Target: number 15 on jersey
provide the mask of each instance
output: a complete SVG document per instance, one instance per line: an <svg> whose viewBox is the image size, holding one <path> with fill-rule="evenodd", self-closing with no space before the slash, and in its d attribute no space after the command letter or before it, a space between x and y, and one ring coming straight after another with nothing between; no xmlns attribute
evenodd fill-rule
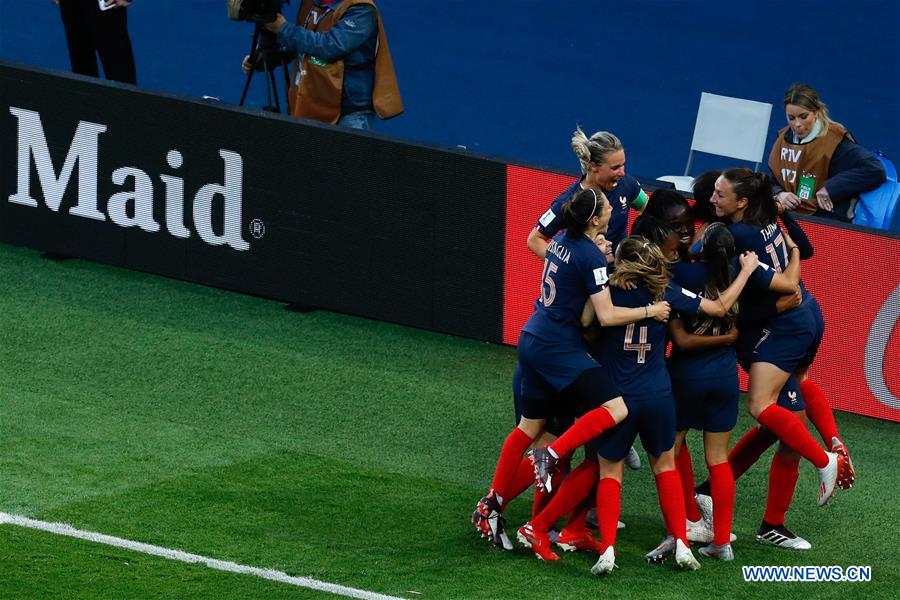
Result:
<svg viewBox="0 0 900 600"><path fill-rule="evenodd" d="M541 301L544 307L550 307L555 299L556 297L556 286L552 276L558 269L558 265L545 258L544 268L542 276Z"/></svg>

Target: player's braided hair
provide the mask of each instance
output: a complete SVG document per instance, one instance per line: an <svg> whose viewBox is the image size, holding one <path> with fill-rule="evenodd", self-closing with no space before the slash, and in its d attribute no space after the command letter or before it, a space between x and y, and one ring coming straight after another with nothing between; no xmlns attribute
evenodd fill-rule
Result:
<svg viewBox="0 0 900 600"><path fill-rule="evenodd" d="M622 287L628 283L644 283L655 301L659 301L664 295L669 279L669 262L663 254L660 248L642 236L630 236L619 244L616 253L615 271L610 277L610 283L615 286Z"/></svg>
<svg viewBox="0 0 900 600"><path fill-rule="evenodd" d="M662 221L668 221L670 212L675 208L682 208L690 214L691 209L690 205L684 196L673 190L659 189L652 193L643 214L650 215Z"/></svg>
<svg viewBox="0 0 900 600"><path fill-rule="evenodd" d="M642 236L652 243L662 247L668 238L676 234L675 230L664 220L645 212L635 220L631 230L631 235Z"/></svg>
<svg viewBox="0 0 900 600"><path fill-rule="evenodd" d="M612 133L604 131L595 132L589 139L577 125L571 141L572 148L580 162L582 174L587 174L591 163L604 164L608 155L623 148L621 141Z"/></svg>

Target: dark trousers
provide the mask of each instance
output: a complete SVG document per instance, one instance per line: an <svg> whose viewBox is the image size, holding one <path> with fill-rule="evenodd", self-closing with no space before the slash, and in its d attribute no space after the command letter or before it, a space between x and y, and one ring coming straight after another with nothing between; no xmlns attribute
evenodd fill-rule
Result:
<svg viewBox="0 0 900 600"><path fill-rule="evenodd" d="M127 28L127 8L116 8L101 12L97 0L60 0L59 6L67 41L71 66L74 73L98 77L99 73L96 57L98 54L107 79L134 84L136 83L136 71L132 48Z"/></svg>

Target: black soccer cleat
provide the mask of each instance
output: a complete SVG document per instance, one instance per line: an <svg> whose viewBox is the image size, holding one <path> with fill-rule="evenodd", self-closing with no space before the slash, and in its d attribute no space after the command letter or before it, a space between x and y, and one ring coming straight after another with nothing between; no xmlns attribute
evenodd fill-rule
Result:
<svg viewBox="0 0 900 600"><path fill-rule="evenodd" d="M547 447L534 449L530 459L534 468L536 484L538 488L549 494L553 492L553 478L556 474L558 470L557 465L559 459L553 456Z"/></svg>
<svg viewBox="0 0 900 600"><path fill-rule="evenodd" d="M771 545L787 549L804 551L811 549L811 544L806 540L794 534L783 525L774 526L763 521L757 533L756 538L759 543Z"/></svg>
<svg viewBox="0 0 900 600"><path fill-rule="evenodd" d="M493 546L512 551L513 546L506 532L505 519L502 514L500 499L492 489L488 495L477 502L471 520L480 536L489 540Z"/></svg>

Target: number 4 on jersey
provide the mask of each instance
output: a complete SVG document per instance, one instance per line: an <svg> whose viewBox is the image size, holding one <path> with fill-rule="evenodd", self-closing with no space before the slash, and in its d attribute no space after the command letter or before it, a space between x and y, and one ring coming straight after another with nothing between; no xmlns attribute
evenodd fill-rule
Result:
<svg viewBox="0 0 900 600"><path fill-rule="evenodd" d="M634 335L635 324L633 323L626 326L623 349L626 351L633 351L637 352L637 364L644 364L646 359L646 354L651 348L651 344L647 342L648 330L648 326L641 326L638 333L639 339L639 343L634 343L633 339Z"/></svg>

